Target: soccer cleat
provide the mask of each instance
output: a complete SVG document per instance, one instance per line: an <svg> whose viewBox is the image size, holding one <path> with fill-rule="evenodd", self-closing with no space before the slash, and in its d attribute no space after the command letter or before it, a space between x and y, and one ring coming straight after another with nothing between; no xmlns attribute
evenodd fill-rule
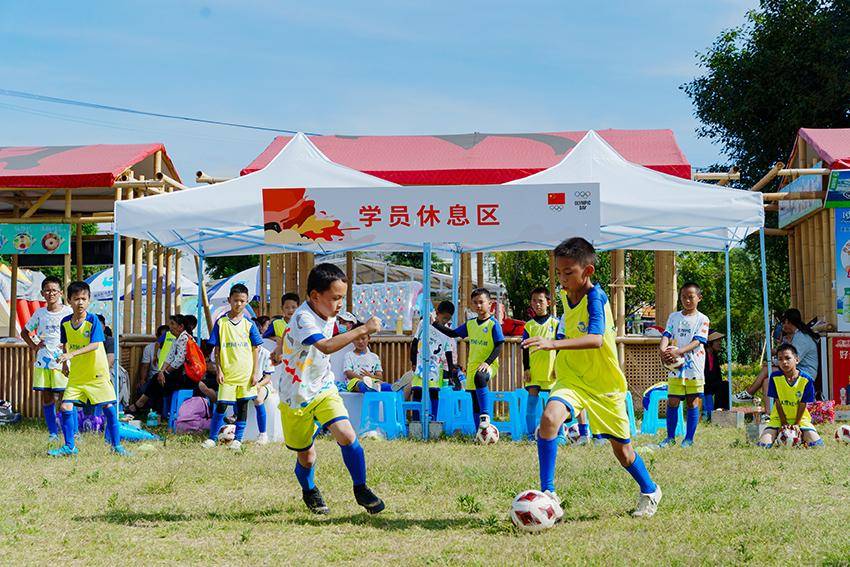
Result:
<svg viewBox="0 0 850 567"><path fill-rule="evenodd" d="M745 390L733 395L732 399L733 403L744 404L748 404L754 402L754 397Z"/></svg>
<svg viewBox="0 0 850 567"><path fill-rule="evenodd" d="M543 492L552 500L554 504L554 508L556 516L556 523L561 521L564 514L560 497L559 497L555 491L550 491L548 490Z"/></svg>
<svg viewBox="0 0 850 567"><path fill-rule="evenodd" d="M391 384L392 391L397 391L401 390L412 383L415 374L411 371L405 373L394 382Z"/></svg>
<svg viewBox="0 0 850 567"><path fill-rule="evenodd" d="M79 450L75 447L71 447L64 445L56 449L48 450L48 455L56 457L62 457L75 455L79 453Z"/></svg>
<svg viewBox="0 0 850 567"><path fill-rule="evenodd" d="M214 448L217 444L215 440L211 439L207 438L209 439L204 440L202 444L202 447L206 449Z"/></svg>
<svg viewBox="0 0 850 567"><path fill-rule="evenodd" d="M580 446L589 445L591 441L591 440L590 436L580 436L575 443L576 445Z"/></svg>
<svg viewBox="0 0 850 567"><path fill-rule="evenodd" d="M132 456L132 453L126 449L123 445L117 445L112 447L112 452L118 456L127 457Z"/></svg>
<svg viewBox="0 0 850 567"><path fill-rule="evenodd" d="M365 485L354 488L354 493L357 503L365 508L368 513L372 514L376 514L384 510L385 506L384 502Z"/></svg>
<svg viewBox="0 0 850 567"><path fill-rule="evenodd" d="M694 443L695 442L691 439L687 439L687 438L681 442L680 446L683 448L691 447Z"/></svg>
<svg viewBox="0 0 850 567"><path fill-rule="evenodd" d="M242 449L242 445L241 441L233 439L235 440L231 441L228 445L228 448L233 451L241 451Z"/></svg>
<svg viewBox="0 0 850 567"><path fill-rule="evenodd" d="M658 446L660 448L666 448L670 446L675 446L676 442L675 438L666 438L666 439L659 443Z"/></svg>
<svg viewBox="0 0 850 567"><path fill-rule="evenodd" d="M259 433L257 438L256 440L256 444L261 445L265 445L269 442L267 433Z"/></svg>
<svg viewBox="0 0 850 567"><path fill-rule="evenodd" d="M656 484L656 489L654 493L650 494L640 494L636 508L632 513L632 517L640 517L647 518L651 517L656 513L658 505L662 497L662 493L660 487Z"/></svg>
<svg viewBox="0 0 850 567"><path fill-rule="evenodd" d="M315 514L324 515L329 513L329 509L324 500L318 488L316 487L310 490L302 490L302 498L305 504L310 511Z"/></svg>
<svg viewBox="0 0 850 567"><path fill-rule="evenodd" d="M490 416L487 414L481 414L479 420L479 429L486 429L490 424Z"/></svg>

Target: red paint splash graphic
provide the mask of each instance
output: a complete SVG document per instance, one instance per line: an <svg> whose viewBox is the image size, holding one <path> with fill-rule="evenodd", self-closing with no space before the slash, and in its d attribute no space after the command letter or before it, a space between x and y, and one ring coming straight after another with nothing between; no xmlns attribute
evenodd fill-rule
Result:
<svg viewBox="0 0 850 567"><path fill-rule="evenodd" d="M321 216L317 216L315 200L305 198L306 188L293 188L291 189L263 189L264 226L266 230L273 230L279 233L285 231L292 231L307 239L315 241L321 240L329 242L333 241L335 237L341 238L345 235L340 227L341 221L328 217L323 210Z"/></svg>

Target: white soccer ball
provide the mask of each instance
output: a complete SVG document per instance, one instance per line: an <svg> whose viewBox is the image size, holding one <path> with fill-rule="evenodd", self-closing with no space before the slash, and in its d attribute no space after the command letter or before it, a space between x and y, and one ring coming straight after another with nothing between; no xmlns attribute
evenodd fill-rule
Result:
<svg viewBox="0 0 850 567"><path fill-rule="evenodd" d="M846 444L850 444L850 425L841 425L836 429L835 436L836 441Z"/></svg>
<svg viewBox="0 0 850 567"><path fill-rule="evenodd" d="M783 446L790 447L798 445L801 441L800 437L796 431L792 429L782 429L779 433L776 440L776 444Z"/></svg>
<svg viewBox="0 0 850 567"><path fill-rule="evenodd" d="M479 428L476 435L476 439L478 443L486 445L498 443L499 439L499 431L494 425L490 424L485 427Z"/></svg>
<svg viewBox="0 0 850 567"><path fill-rule="evenodd" d="M519 530L530 533L540 532L553 527L563 514L560 505L547 495L537 490L529 490L519 493L512 502L509 514L511 521Z"/></svg>
<svg viewBox="0 0 850 567"><path fill-rule="evenodd" d="M669 363L663 363L664 368L670 371L675 371L682 367L685 361L683 357L677 357L673 362Z"/></svg>
<svg viewBox="0 0 850 567"><path fill-rule="evenodd" d="M378 430L369 430L361 433L360 438L362 440L381 440L385 439L385 438L382 432Z"/></svg>
<svg viewBox="0 0 850 567"><path fill-rule="evenodd" d="M236 426L232 424L223 425L219 431L218 440L220 444L228 444L235 439Z"/></svg>

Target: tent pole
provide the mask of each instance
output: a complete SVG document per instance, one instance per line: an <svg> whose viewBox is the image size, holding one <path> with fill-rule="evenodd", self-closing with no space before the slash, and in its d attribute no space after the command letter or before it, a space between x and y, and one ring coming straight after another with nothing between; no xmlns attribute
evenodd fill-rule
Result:
<svg viewBox="0 0 850 567"><path fill-rule="evenodd" d="M457 327L460 308L459 303L460 267L461 269L460 254L456 248L452 253L452 301L454 308L454 314L452 318L452 323L453 327Z"/></svg>
<svg viewBox="0 0 850 567"><path fill-rule="evenodd" d="M725 292L726 314L726 347L727 369L727 377L729 393L729 400L732 401L732 347L731 343L732 339L731 318L731 297L730 274L730 252L728 243L725 248Z"/></svg>
<svg viewBox="0 0 850 567"><path fill-rule="evenodd" d="M113 229L113 260L112 271L113 287L112 302L113 338L112 336L114 353L113 374L114 385L116 396L116 401L119 401L119 373L120 361L119 342L120 322L119 309L120 293L119 286L120 276L119 272L120 268L120 236L115 226Z"/></svg>
<svg viewBox="0 0 850 567"><path fill-rule="evenodd" d="M196 304L196 315L198 322L196 329L196 340L199 345L201 341L201 328L203 320L203 299L202 295L204 288L203 284L204 264L204 256L198 256L198 262L197 266L198 270L198 292Z"/></svg>
<svg viewBox="0 0 850 567"><path fill-rule="evenodd" d="M770 340L771 336L770 328L769 313L768 288L766 266L765 233L764 227L761 227L759 231L762 282L763 302L763 311L765 335L765 349L768 374L770 374L770 367L772 356ZM765 401L765 410L770 412L771 406L771 402L769 399Z"/></svg>
<svg viewBox="0 0 850 567"><path fill-rule="evenodd" d="M420 417L420 421L422 428L422 440L429 440L429 417L430 393L429 380L431 363L430 358L430 349L429 345L431 304L430 295L431 271L431 244L427 242L423 244L423 265L422 316L422 335L421 339L422 365L422 387Z"/></svg>

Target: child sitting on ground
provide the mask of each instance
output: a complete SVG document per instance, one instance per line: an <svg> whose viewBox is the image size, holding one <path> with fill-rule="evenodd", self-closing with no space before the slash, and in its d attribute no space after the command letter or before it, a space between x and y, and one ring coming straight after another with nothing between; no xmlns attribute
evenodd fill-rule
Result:
<svg viewBox="0 0 850 567"><path fill-rule="evenodd" d="M807 404L815 402L814 379L806 373L798 369L799 359L796 348L790 344L784 344L778 348L777 360L780 370L772 374L768 386L768 397L775 399L769 421L757 445L767 448L771 447L782 429L793 429L808 447L822 446L823 442L813 426Z"/></svg>

